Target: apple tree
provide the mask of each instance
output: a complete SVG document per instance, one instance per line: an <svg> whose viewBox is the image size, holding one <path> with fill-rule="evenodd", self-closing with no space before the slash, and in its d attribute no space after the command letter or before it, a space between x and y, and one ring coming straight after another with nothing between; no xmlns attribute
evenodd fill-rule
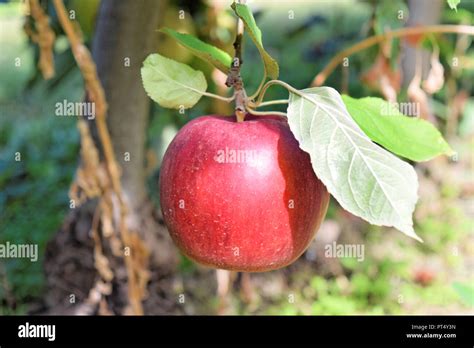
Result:
<svg viewBox="0 0 474 348"><path fill-rule="evenodd" d="M141 72L144 87L150 97L163 107L179 109L191 108L204 96L235 103L235 116L206 116L191 122L178 133L165 156L160 181L162 212L172 237L184 253L199 262L219 268L235 270L269 270L285 266L293 261L306 249L326 210L325 189L346 210L374 225L394 227L405 235L421 242L423 238L415 232L412 217L418 198L418 176L410 161L427 161L439 155L453 156L454 152L436 128L424 118L405 116L393 101L368 96L360 99L340 94L336 89L324 86L296 87L278 79L279 65L264 48L262 34L249 8L243 3L233 3L232 8L238 19L234 56L193 36L166 28L162 30L196 55L227 75L226 85L234 90L231 96L222 96L207 92L207 83L202 72L155 53L145 59ZM255 93L247 95L240 73L244 29L258 50L264 66L261 84ZM431 32L444 32L473 34L473 27L428 26L406 28L371 38L361 46L384 42L388 39ZM231 171L215 158L215 153L229 149L236 151L243 150L270 153L257 161L233 162ZM271 88L287 89L288 98L280 100L265 100L266 92ZM277 104L287 104L287 113L257 109ZM319 74L314 84L319 86L326 76ZM266 139L269 129L275 138L273 142ZM288 148L283 144L293 142L298 145ZM292 200L296 208L287 206ZM324 188L317 186L320 181Z"/></svg>

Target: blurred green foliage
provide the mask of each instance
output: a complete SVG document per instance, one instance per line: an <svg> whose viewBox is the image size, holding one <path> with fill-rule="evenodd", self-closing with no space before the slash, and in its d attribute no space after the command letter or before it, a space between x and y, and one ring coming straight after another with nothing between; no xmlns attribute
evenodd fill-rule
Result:
<svg viewBox="0 0 474 348"><path fill-rule="evenodd" d="M57 75L52 81L43 81L36 67L38 49L28 41L22 30L23 20L20 2L0 3L0 113L0 243L13 240L18 243L38 243L40 259L35 264L25 260L2 260L7 276L8 290L16 302L14 310L6 306L5 280L0 270L0 313L24 313L28 308L27 303L42 295L44 281L41 261L46 243L58 229L68 211L68 191L79 157L79 139L74 118L59 118L51 114L55 102L63 100L80 101L83 97L82 79L74 63L67 41L60 37L55 48ZM441 192L440 209L417 221L416 231L425 239L425 244L415 244L396 233L365 225L366 231L362 231L367 255L362 263L350 258L340 260L344 275L335 277L316 275L312 264L304 261L291 268L291 273L281 271L288 279L288 284L274 299L260 299L258 310L247 308L243 303L239 306L241 314L355 314L410 313L421 308L448 308L472 310L473 275L465 272L468 262L463 257L469 253L468 245L473 231L472 220L466 214L459 187L447 181L435 188ZM395 11L401 1L376 3L367 1L299 2L288 1L275 6L273 2L260 2L255 18L263 34L263 41L270 54L278 60L281 69L280 78L298 88L307 87L313 78L338 51L374 33L369 24L375 13L377 18L376 33L397 25L387 13ZM190 119L213 111L212 101L204 99L183 115L173 110L165 110L154 104L148 132L147 147L157 154L157 167L164 150L176 131ZM350 58L349 81L349 94L355 97L380 96L360 82L359 74L370 67L379 49L375 46ZM474 69L464 69L461 75L448 69L446 75L456 74L455 85L468 91L469 97L459 124L459 135L468 139L474 134L473 91ZM242 75L250 95L260 83L262 68L257 51L247 38ZM79 19L89 41L93 36L94 26L92 20L97 1L93 0L86 6L83 1L70 0L66 5L77 6ZM443 12L443 23L472 23L474 3L463 1L456 12L446 8ZM414 281L414 271L434 258L442 265L432 282L426 285ZM439 129L444 131L448 110L446 104L447 92L445 87L434 97L432 105L440 124ZM455 53L456 35L438 37L442 64L448 67ZM227 27L219 27L208 35L214 40L219 40L228 48L233 39ZM215 82L210 78L211 68L197 59L190 58L193 67L203 70L208 78L210 92L216 92ZM195 265L183 256L180 269L183 276L191 276L197 272ZM326 83L340 90L342 79L341 69L337 69ZM156 185L158 170L148 178L151 197L158 204ZM206 23L205 11L192 12L196 28L203 28ZM267 96L268 100L286 98L286 91L272 87ZM331 203L327 219L338 219L338 205ZM217 303L213 294L209 294L206 305L213 309ZM58 30L55 15L49 7L54 29ZM220 22L232 21L229 12L221 17ZM472 46L465 56L472 62L474 58ZM13 67L14 58L20 58L21 67ZM22 161L15 161L15 152L21 153ZM288 20L290 10L294 10L294 19ZM284 111L284 107L272 107L273 110ZM458 247L460 257L451 251ZM404 98L406 94L403 90L398 98ZM464 140L463 147L473 145ZM288 293L295 295L289 302Z"/></svg>
<svg viewBox="0 0 474 348"><path fill-rule="evenodd" d="M76 70L60 69L73 62L71 57L59 54L59 76L48 82L35 78L36 72L35 50L27 41L26 35L22 31L23 19L19 3L0 4L0 41L2 45L0 71L1 80L0 89L0 245L8 241L23 244L38 244L39 259L34 263L27 259L10 259L2 260L0 276L0 312L10 313L12 309L1 305L7 296L4 284L8 284L10 295L14 294L15 306L14 312L23 313L26 308L24 304L40 296L43 290L44 278L42 262L45 248L48 241L58 229L69 209L69 199L67 193L77 165L79 149L79 137L76 127L76 120L72 118L59 118L50 112L54 109L54 103L62 99L79 100L84 94L80 73ZM20 66L14 66L15 58L19 58ZM6 272L6 280L1 276Z"/></svg>
<svg viewBox="0 0 474 348"><path fill-rule="evenodd" d="M44 254L46 243L57 230L68 210L69 199L67 193L76 165L79 138L75 129L70 127L58 128L55 120L50 118L46 120L31 119L20 128L12 128L12 124L0 124L7 137L2 139L0 154L0 222L0 244L10 241L22 244L38 244L40 257ZM32 298L40 294L43 275L42 268L42 257L36 262L31 262L27 259L11 259L6 262L6 269L12 289L18 299ZM22 156L21 161L15 161L14 156L18 152ZM0 286L0 299L2 294Z"/></svg>

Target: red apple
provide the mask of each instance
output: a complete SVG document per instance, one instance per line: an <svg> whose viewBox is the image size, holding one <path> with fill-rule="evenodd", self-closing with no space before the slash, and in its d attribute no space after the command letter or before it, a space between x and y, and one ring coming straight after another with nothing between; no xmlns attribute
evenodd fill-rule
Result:
<svg viewBox="0 0 474 348"><path fill-rule="evenodd" d="M284 117L271 116L247 117L244 122L236 122L235 117L204 116L191 121L180 130L166 151L160 173L160 197L163 216L172 238L184 254L202 264L222 269L241 271L268 271L283 267L293 262L306 250L325 216L330 196L325 187L313 172L309 155L301 150Z"/></svg>

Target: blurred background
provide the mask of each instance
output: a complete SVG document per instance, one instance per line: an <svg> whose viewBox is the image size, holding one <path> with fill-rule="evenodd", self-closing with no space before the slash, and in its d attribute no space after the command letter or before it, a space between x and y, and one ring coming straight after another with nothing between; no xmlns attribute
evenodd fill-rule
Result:
<svg viewBox="0 0 474 348"><path fill-rule="evenodd" d="M453 34L430 34L423 36L398 39L382 45L375 45L351 56L348 67L336 69L324 84L355 97L374 96L386 98L392 91L399 102L412 101L423 103L424 118L434 123L457 153L455 158L441 157L416 165L420 183L419 198L414 217L417 234L425 241L421 244L390 228L372 226L345 212L332 199L326 219L308 251L294 264L278 271L256 274L221 274L193 263L158 239L157 247L177 255L170 267L162 267L167 261L154 260L148 267L148 284L143 306L145 314L429 314L474 313L474 188L473 171L474 119L474 50L471 37ZM81 102L86 97L83 80L51 2L40 1L56 37L54 44L55 77L45 81L38 66L39 47L27 33L31 21L27 2L2 0L0 9L0 243L36 243L39 247L39 259L36 263L25 259L0 259L0 314L51 313L82 313L76 308L88 298L97 275L89 232L92 215L86 210L71 212L68 192L80 161L81 142L76 117L57 117L54 113L56 103L64 100ZM141 86L139 70L144 57L155 51L206 72L210 92L227 95L224 76L155 30L164 26L195 35L233 54L236 19L229 6L231 2L214 0L146 1L66 0L65 4L96 62L109 105L108 124L118 161L122 167L124 188L132 197L145 197L151 204L149 216L163 230L159 209L157 181L161 159L167 146L180 127L193 118L210 113L232 114L232 106L206 97L184 114L163 108L147 99ZM263 1L247 1L262 31L264 46L280 64L280 79L300 89L309 87L316 74L340 51L370 36L411 25L474 24L474 0L462 0L455 12L445 0L329 1ZM247 38L244 53L242 72L247 92L252 94L260 82L263 68L257 51ZM429 75L432 59L442 64L441 85L412 92L408 87L419 69L422 80ZM323 247L334 242L338 244L364 245L365 254L362 260L351 257L326 258ZM83 313L122 313L116 283L99 306ZM267 95L268 99L286 99L285 90L273 87ZM123 159L122 153L131 147L134 158L131 163ZM143 203L137 198L133 204L138 211ZM21 161L14 160L17 152L21 153ZM131 66L122 63L129 56ZM70 294L75 294L75 302L71 303ZM118 271L114 282L122 279Z"/></svg>

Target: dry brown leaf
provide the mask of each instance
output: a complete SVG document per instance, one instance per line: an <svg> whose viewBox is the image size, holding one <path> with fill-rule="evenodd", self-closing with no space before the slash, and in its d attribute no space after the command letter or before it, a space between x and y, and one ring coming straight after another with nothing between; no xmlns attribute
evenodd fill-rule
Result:
<svg viewBox="0 0 474 348"><path fill-rule="evenodd" d="M99 166L100 161L99 160L99 156L98 151L92 138L90 132L88 125L84 120L79 120L77 126L79 130L81 138L81 155L83 162L84 167L88 168L95 169Z"/></svg>
<svg viewBox="0 0 474 348"><path fill-rule="evenodd" d="M417 103L420 107L420 117L424 119L430 118L430 112L428 102L428 98L425 92L421 89L420 85L421 81L421 77L419 75L415 75L409 85L407 90L407 94L409 98L412 102Z"/></svg>
<svg viewBox="0 0 474 348"><path fill-rule="evenodd" d="M424 38L425 34L421 33L417 34L411 34L404 37L403 40L410 45L414 47L418 46Z"/></svg>
<svg viewBox="0 0 474 348"><path fill-rule="evenodd" d="M114 275L111 269L109 264L109 260L100 252L97 249L94 254L95 260L95 266L97 270L101 276L105 281L109 282L113 279Z"/></svg>
<svg viewBox="0 0 474 348"><path fill-rule="evenodd" d="M442 88L444 84L444 69L442 65L439 60L439 50L435 50L432 54L431 59L431 68L425 81L423 81L423 89L429 94L434 94Z"/></svg>
<svg viewBox="0 0 474 348"><path fill-rule="evenodd" d="M53 45L54 47L55 36L54 32L49 25L49 18L40 5L38 0L29 0L29 7L31 16L35 22L36 33L29 25L25 25L25 31L30 37L32 41L38 44L40 51L38 66L42 74L44 79L49 79L53 77L55 73L54 66Z"/></svg>
<svg viewBox="0 0 474 348"><path fill-rule="evenodd" d="M361 80L370 88L380 91L386 100L392 102L396 102L396 98L397 94L400 90L401 84L401 74L400 70L393 70L390 65L389 59L383 54L383 48L381 48L373 65L365 72L361 76Z"/></svg>
<svg viewBox="0 0 474 348"><path fill-rule="evenodd" d="M131 252L130 256L124 256L132 258L132 264L136 277L137 283L133 290L138 298L143 299L146 295L146 286L150 278L150 273L148 269L149 265L149 259L150 253L148 249L144 243L140 238L137 233L131 233L129 237L129 245Z"/></svg>
<svg viewBox="0 0 474 348"><path fill-rule="evenodd" d="M110 185L104 165L99 162L99 158L98 151L92 138L87 123L83 120L78 120L78 127L81 139L81 166L77 169L75 179L71 186L69 193L70 198L74 200L77 206L81 205L88 198L100 197L102 193L106 191Z"/></svg>
<svg viewBox="0 0 474 348"><path fill-rule="evenodd" d="M110 204L110 200L106 199L106 197L103 198L100 205L101 209L101 217L102 229L102 233L104 237L108 238L112 236L114 232L112 218L112 208Z"/></svg>
<svg viewBox="0 0 474 348"><path fill-rule="evenodd" d="M122 257L123 255L123 245L119 238L114 234L109 238L109 242L111 250L113 255L117 257Z"/></svg>
<svg viewBox="0 0 474 348"><path fill-rule="evenodd" d="M428 98L425 92L420 88L422 71L421 51L417 49L416 56L416 67L415 74L407 89L407 94L409 99L413 102L419 105L420 114L420 118L427 120L427 119L431 118L431 115L428 102Z"/></svg>

